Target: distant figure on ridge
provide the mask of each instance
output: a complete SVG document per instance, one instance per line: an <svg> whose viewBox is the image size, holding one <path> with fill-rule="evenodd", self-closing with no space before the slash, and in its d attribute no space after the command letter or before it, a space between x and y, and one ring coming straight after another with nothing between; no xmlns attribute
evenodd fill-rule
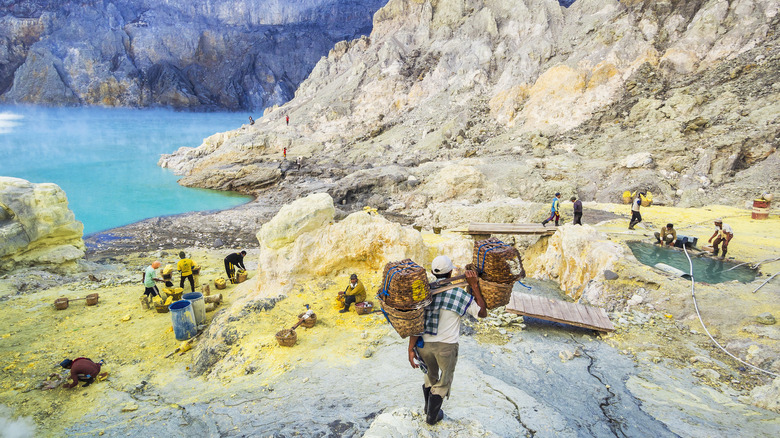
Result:
<svg viewBox="0 0 780 438"><path fill-rule="evenodd" d="M544 227L550 221L554 220L556 226L558 226L560 217L559 210L559 203L561 194L558 191L554 196L551 207L551 215L541 223Z"/></svg>
<svg viewBox="0 0 780 438"><path fill-rule="evenodd" d="M250 125L254 125L255 122L252 116L249 116Z"/></svg>
<svg viewBox="0 0 780 438"><path fill-rule="evenodd" d="M192 269L195 265L194 261L186 257L185 253L182 251L179 253L180 259L177 264L177 268L181 274L180 287L184 289L185 280L189 280L191 286L192 292L195 292L194 279Z"/></svg>
<svg viewBox="0 0 780 438"><path fill-rule="evenodd" d="M728 224L724 224L721 219L716 219L714 222L716 229L714 233L707 242L712 242L714 237L712 256L718 257L719 248L719 244L723 242L721 258L725 259L728 250L728 246L734 235L732 228Z"/></svg>
<svg viewBox="0 0 780 438"><path fill-rule="evenodd" d="M297 168L298 172L299 171L301 170L303 157L302 156L298 156L296 160Z"/></svg>
<svg viewBox="0 0 780 438"><path fill-rule="evenodd" d="M343 292L339 292L340 298L343 297L344 307L339 313L344 313L348 312L351 304L365 301L366 297L366 293L364 285L358 279L357 274L351 274L350 279L350 283Z"/></svg>
<svg viewBox="0 0 780 438"><path fill-rule="evenodd" d="M236 267L240 267L241 269L246 270L243 261L244 257L247 253L246 251L242 251L239 253L233 253L224 258L224 262L227 275L232 284L237 280L235 276Z"/></svg>
<svg viewBox="0 0 780 438"><path fill-rule="evenodd" d="M641 196L644 194L637 191L637 193L632 203L632 217L628 229L630 230L634 230L634 226L641 222L642 218L640 212L641 202Z"/></svg>
<svg viewBox="0 0 780 438"><path fill-rule="evenodd" d="M283 159L286 160L287 150L287 149L285 146L283 149Z"/></svg>
<svg viewBox="0 0 780 438"><path fill-rule="evenodd" d="M286 124L288 127L289 125L289 115L287 115L285 116Z"/></svg>
<svg viewBox="0 0 780 438"><path fill-rule="evenodd" d="M665 243L670 246L674 245L676 241L677 237L676 231L673 227L673 223L669 223L663 228L661 228L660 232L655 232L654 235L657 240L656 244L663 244Z"/></svg>
<svg viewBox="0 0 780 438"><path fill-rule="evenodd" d="M573 204L573 216L574 214L573 223L575 225L582 225L582 204L580 200L577 200L576 196L571 196L570 200Z"/></svg>

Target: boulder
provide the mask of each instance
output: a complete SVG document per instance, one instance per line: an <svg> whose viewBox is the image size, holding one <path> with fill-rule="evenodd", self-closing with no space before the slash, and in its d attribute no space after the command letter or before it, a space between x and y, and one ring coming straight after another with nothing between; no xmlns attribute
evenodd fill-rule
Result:
<svg viewBox="0 0 780 438"><path fill-rule="evenodd" d="M748 398L750 403L758 407L778 412L780 412L780 378L775 378L772 383L754 388L751 392Z"/></svg>
<svg viewBox="0 0 780 438"><path fill-rule="evenodd" d="M759 314L756 318L756 322L766 325L772 325L776 324L776 320L774 316L770 313L768 312L764 312L766 313Z"/></svg>
<svg viewBox="0 0 780 438"><path fill-rule="evenodd" d="M580 226L565 224L557 230L555 234L547 239L541 239L526 252L524 259L524 266L528 275L538 279L554 279L559 283L562 290L575 299L580 298L591 280L605 280L604 270L614 270L613 266L623 255L623 249L615 243L607 240L606 236L588 225Z"/></svg>
<svg viewBox="0 0 780 438"><path fill-rule="evenodd" d="M34 184L22 179L7 177L0 177L0 272L28 266L59 268L72 268L77 260L85 256L85 246L82 239L83 231L83 223L76 221L73 212L69 209L66 195L60 187L52 183Z"/></svg>

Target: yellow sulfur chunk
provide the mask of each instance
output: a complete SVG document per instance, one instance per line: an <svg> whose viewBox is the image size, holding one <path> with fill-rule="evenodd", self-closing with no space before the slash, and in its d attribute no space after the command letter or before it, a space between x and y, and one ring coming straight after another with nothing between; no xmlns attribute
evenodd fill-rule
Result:
<svg viewBox="0 0 780 438"><path fill-rule="evenodd" d="M156 297L153 297L153 301L155 305L162 305L163 303L162 299L158 296L154 296Z"/></svg>
<svg viewBox="0 0 780 438"><path fill-rule="evenodd" d="M172 296L168 296L168 297L164 304L166 305L166 306L171 304L173 300L173 297Z"/></svg>

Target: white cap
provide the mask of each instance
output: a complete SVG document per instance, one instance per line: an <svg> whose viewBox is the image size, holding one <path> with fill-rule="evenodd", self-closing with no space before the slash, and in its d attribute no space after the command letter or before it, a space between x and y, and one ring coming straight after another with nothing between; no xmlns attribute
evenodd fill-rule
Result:
<svg viewBox="0 0 780 438"><path fill-rule="evenodd" d="M446 274L450 272L455 268L452 262L449 257L443 255L435 258L432 262L431 269L434 274Z"/></svg>

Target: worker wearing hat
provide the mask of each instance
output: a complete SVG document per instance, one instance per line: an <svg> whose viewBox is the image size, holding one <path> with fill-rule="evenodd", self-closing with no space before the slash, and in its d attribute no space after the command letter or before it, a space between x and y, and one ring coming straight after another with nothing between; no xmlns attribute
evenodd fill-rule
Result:
<svg viewBox="0 0 780 438"><path fill-rule="evenodd" d="M432 302L425 309L424 333L417 336L410 336L408 351L409 361L412 367L427 369L423 389L425 405L426 422L431 425L438 423L443 417L442 405L444 397L449 397L450 389L457 360L461 318L467 314L476 317L484 318L487 314L487 308L479 288L476 272L466 270L466 279L471 293L462 288L458 287L433 295ZM454 265L448 256L438 256L432 261L431 270L436 279L443 279L451 277Z"/></svg>
<svg viewBox="0 0 780 438"><path fill-rule="evenodd" d="M349 309L351 304L365 301L366 297L366 293L364 285L358 279L357 275L353 273L350 277L350 282L344 291L338 294L343 297L344 303L344 308L339 311L341 313L346 313Z"/></svg>
<svg viewBox="0 0 780 438"><path fill-rule="evenodd" d="M725 258L728 250L728 245L730 241L734 236L732 228L728 224L724 224L721 219L715 219L714 222L716 229L714 233L707 242L712 242L714 237L712 256L717 257L719 252L719 246L722 242L722 253L721 258Z"/></svg>
<svg viewBox="0 0 780 438"><path fill-rule="evenodd" d="M551 213L549 217L542 222L543 227L549 222L553 220L555 221L555 225L558 226L560 217L559 209L559 205L561 193L557 192L554 196L551 206Z"/></svg>

